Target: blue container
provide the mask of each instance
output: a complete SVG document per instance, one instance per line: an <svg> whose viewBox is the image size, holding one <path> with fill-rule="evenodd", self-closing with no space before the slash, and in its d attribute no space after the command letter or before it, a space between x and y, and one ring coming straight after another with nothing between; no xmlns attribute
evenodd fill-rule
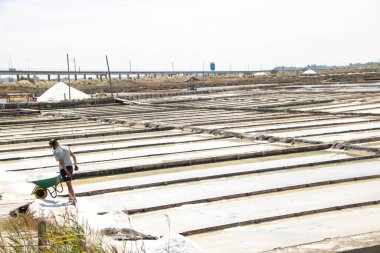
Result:
<svg viewBox="0 0 380 253"><path fill-rule="evenodd" d="M210 64L210 69L211 71L215 71L215 64L216 63L212 62Z"/></svg>

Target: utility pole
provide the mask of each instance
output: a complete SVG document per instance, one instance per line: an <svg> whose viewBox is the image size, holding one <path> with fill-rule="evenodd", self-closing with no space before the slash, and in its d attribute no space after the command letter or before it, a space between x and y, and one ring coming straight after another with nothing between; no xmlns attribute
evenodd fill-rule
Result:
<svg viewBox="0 0 380 253"><path fill-rule="evenodd" d="M131 72L131 60L129 60L129 72Z"/></svg>
<svg viewBox="0 0 380 253"><path fill-rule="evenodd" d="M70 73L69 60L69 56L67 53L67 66L68 70L67 68L68 78L69 94L69 100L71 100L71 90L70 77Z"/></svg>
<svg viewBox="0 0 380 253"><path fill-rule="evenodd" d="M73 59L74 63L74 70L76 73L76 62L75 58Z"/></svg>
<svg viewBox="0 0 380 253"><path fill-rule="evenodd" d="M172 72L174 72L174 61L172 61Z"/></svg>
<svg viewBox="0 0 380 253"><path fill-rule="evenodd" d="M11 69L13 70L12 57L12 56L13 55L9 54L9 61L8 66L9 64L8 70L12 70ZM13 74L11 74L11 75L8 79L13 82Z"/></svg>
<svg viewBox="0 0 380 253"><path fill-rule="evenodd" d="M13 55L9 54L10 64L10 68L13 68L12 60L12 56Z"/></svg>
<svg viewBox="0 0 380 253"><path fill-rule="evenodd" d="M111 95L113 98L113 89L112 84L110 71L108 59L107 55L106 54L106 59L108 71L109 79L110 87L111 91Z"/></svg>

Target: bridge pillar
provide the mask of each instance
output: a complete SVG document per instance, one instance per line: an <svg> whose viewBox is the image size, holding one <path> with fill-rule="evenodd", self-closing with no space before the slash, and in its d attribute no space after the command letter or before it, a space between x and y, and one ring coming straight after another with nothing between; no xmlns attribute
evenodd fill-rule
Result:
<svg viewBox="0 0 380 253"><path fill-rule="evenodd" d="M20 79L20 77L18 73L17 75L16 78L17 76L17 81L21 80Z"/></svg>
<svg viewBox="0 0 380 253"><path fill-rule="evenodd" d="M127 78L130 79L130 75L128 74L127 73Z"/></svg>
<svg viewBox="0 0 380 253"><path fill-rule="evenodd" d="M119 80L121 80L121 74L119 74Z"/></svg>
<svg viewBox="0 0 380 253"><path fill-rule="evenodd" d="M158 77L156 76L158 75L154 74L154 78Z"/></svg>
<svg viewBox="0 0 380 253"><path fill-rule="evenodd" d="M30 74L27 74L27 79L30 79Z"/></svg>
<svg viewBox="0 0 380 253"><path fill-rule="evenodd" d="M84 80L86 80L86 74L83 75Z"/></svg>
<svg viewBox="0 0 380 253"><path fill-rule="evenodd" d="M49 73L48 77L48 81L51 81L51 77Z"/></svg>
<svg viewBox="0 0 380 253"><path fill-rule="evenodd" d="M103 81L103 75L101 73L100 77L100 81Z"/></svg>
<svg viewBox="0 0 380 253"><path fill-rule="evenodd" d="M137 79L141 78L140 77L140 74L137 74Z"/></svg>
<svg viewBox="0 0 380 253"><path fill-rule="evenodd" d="M62 81L61 80L59 73L57 76L58 82Z"/></svg>
<svg viewBox="0 0 380 253"><path fill-rule="evenodd" d="M97 73L96 78L97 79L99 79L99 75Z"/></svg>
<svg viewBox="0 0 380 253"><path fill-rule="evenodd" d="M75 81L77 81L77 74L74 75Z"/></svg>

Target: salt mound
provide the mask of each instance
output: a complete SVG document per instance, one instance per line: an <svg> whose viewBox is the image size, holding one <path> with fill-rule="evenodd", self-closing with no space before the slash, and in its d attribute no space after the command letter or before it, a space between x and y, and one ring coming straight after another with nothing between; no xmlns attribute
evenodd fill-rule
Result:
<svg viewBox="0 0 380 253"><path fill-rule="evenodd" d="M128 215L121 211L111 211L106 214L102 215L89 216L88 218L88 222L91 227L95 229L99 229L99 230L107 228L114 228L118 229L125 228L132 228L132 224L130 220Z"/></svg>
<svg viewBox="0 0 380 253"><path fill-rule="evenodd" d="M31 204L30 204L28 208L28 212L31 213L34 218L41 218L49 220L57 220L57 215L54 211L53 208L57 208L62 207L62 203L57 201L50 201L39 199L38 199Z"/></svg>
<svg viewBox="0 0 380 253"><path fill-rule="evenodd" d="M72 87L70 87L64 83L63 82L59 82L53 86L44 93L39 97L37 99L38 102L54 102L61 101L69 99L69 96L71 96L71 99L87 99L91 98L90 96Z"/></svg>
<svg viewBox="0 0 380 253"><path fill-rule="evenodd" d="M139 233L146 234L146 235L157 236L145 230L133 221L128 215L121 211L111 211L104 215L88 215L85 217L88 224L92 229L99 230L111 229L118 230L128 229L133 230Z"/></svg>
<svg viewBox="0 0 380 253"><path fill-rule="evenodd" d="M158 240L153 244L152 248L148 249L147 252L152 253L206 253L197 246L190 240L179 234L175 233L171 233L164 236Z"/></svg>
<svg viewBox="0 0 380 253"><path fill-rule="evenodd" d="M264 72L257 72L259 73L255 73L254 76L266 76L268 75Z"/></svg>

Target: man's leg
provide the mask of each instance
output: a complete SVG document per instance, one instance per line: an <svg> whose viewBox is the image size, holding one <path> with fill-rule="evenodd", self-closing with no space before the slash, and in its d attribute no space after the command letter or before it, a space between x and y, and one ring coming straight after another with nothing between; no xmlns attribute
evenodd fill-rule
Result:
<svg viewBox="0 0 380 253"><path fill-rule="evenodd" d="M71 181L66 181L66 184L68 188L69 194L69 198L71 199L75 199L75 195L72 185Z"/></svg>

